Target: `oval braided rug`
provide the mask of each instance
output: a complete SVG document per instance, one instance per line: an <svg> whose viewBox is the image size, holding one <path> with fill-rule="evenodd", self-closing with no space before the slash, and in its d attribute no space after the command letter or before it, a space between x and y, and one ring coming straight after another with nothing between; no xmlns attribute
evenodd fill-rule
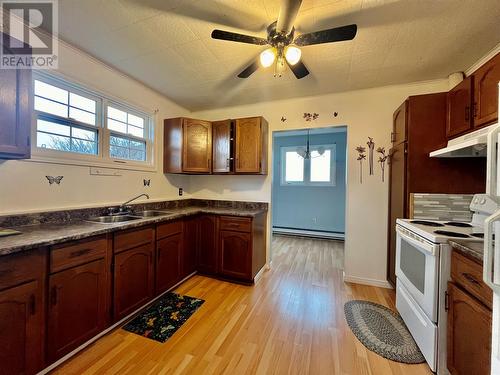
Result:
<svg viewBox="0 0 500 375"><path fill-rule="evenodd" d="M359 341L368 349L385 358L402 363L415 364L426 362L418 347L399 314L382 305L367 301L356 300L345 303L344 310L347 322L352 331Z"/></svg>

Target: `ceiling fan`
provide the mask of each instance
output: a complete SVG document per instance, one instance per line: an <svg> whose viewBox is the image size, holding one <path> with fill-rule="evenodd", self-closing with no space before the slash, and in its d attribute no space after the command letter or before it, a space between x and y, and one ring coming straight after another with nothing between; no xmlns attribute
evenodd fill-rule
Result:
<svg viewBox="0 0 500 375"><path fill-rule="evenodd" d="M267 39L216 29L212 31L211 38L216 39L258 45L269 45L270 47L262 52L259 57L241 72L238 75L239 78L247 78L257 70L261 66L265 68L275 64L274 76L281 77L287 64L298 80L308 75L309 71L301 60L301 51L298 47L341 41L351 40L355 37L357 30L357 24L347 25L299 35L295 37L295 30L293 26L299 10L302 0L282 0L278 20L274 22L267 27Z"/></svg>

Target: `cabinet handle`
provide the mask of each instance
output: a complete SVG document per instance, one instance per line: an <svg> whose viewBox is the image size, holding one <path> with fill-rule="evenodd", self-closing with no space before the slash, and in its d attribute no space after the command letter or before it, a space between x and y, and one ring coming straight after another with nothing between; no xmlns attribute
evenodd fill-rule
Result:
<svg viewBox="0 0 500 375"><path fill-rule="evenodd" d="M474 102L473 105L473 117L476 118L477 118L477 102Z"/></svg>
<svg viewBox="0 0 500 375"><path fill-rule="evenodd" d="M394 143L395 142L395 138L396 134L395 132L391 132L391 143Z"/></svg>
<svg viewBox="0 0 500 375"><path fill-rule="evenodd" d="M35 295L32 294L30 297L29 305L30 309L30 313L31 315L35 315L36 311L36 300Z"/></svg>
<svg viewBox="0 0 500 375"><path fill-rule="evenodd" d="M471 107L467 106L465 108L465 121L469 121L470 112L470 108Z"/></svg>
<svg viewBox="0 0 500 375"><path fill-rule="evenodd" d="M449 294L446 290L445 295L445 310L446 312L449 311Z"/></svg>
<svg viewBox="0 0 500 375"><path fill-rule="evenodd" d="M57 287L55 286L52 287L51 296L51 305L55 306L57 303Z"/></svg>
<svg viewBox="0 0 500 375"><path fill-rule="evenodd" d="M477 286L481 287L481 284L475 277L468 273L462 273L463 277L468 281L476 285Z"/></svg>
<svg viewBox="0 0 500 375"><path fill-rule="evenodd" d="M226 168L228 168L229 170L230 164L230 160L228 157L226 160Z"/></svg>

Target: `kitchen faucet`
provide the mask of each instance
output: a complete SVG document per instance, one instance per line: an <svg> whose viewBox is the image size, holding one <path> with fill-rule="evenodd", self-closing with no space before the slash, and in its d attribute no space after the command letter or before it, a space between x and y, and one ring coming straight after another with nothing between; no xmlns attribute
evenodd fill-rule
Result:
<svg viewBox="0 0 500 375"><path fill-rule="evenodd" d="M117 208L113 207L108 208L108 211L109 215L123 214L127 214L131 212L131 208L128 204L144 196L148 199L151 197L147 194L143 193L127 201L122 204Z"/></svg>

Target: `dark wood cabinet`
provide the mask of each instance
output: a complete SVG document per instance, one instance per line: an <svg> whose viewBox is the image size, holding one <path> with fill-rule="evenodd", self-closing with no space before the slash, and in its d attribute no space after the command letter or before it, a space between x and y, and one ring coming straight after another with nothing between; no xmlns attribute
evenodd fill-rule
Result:
<svg viewBox="0 0 500 375"><path fill-rule="evenodd" d="M32 89L31 74L31 69L0 69L0 159L25 159L30 158L31 152L30 138L32 121L31 116L33 106L31 93Z"/></svg>
<svg viewBox="0 0 500 375"><path fill-rule="evenodd" d="M446 131L447 93L437 93L409 97L394 113L393 123L391 156L389 162L389 204L388 227L388 266L387 270L388 280L395 285L395 244L396 238L395 227L397 218L408 218L412 216L411 209L411 194L416 193L433 193L466 194L484 192L486 177L486 163L480 158L430 158L429 153L446 146L447 140Z"/></svg>
<svg viewBox="0 0 500 375"><path fill-rule="evenodd" d="M109 296L108 289L109 285L107 281L109 272L106 260L104 258L62 271L50 276L49 283L48 345L48 362L54 362L105 329L109 321L108 300Z"/></svg>
<svg viewBox="0 0 500 375"><path fill-rule="evenodd" d="M447 93L447 111L446 134L447 138L451 138L470 130L472 127L472 104L473 82L473 77L469 76Z"/></svg>
<svg viewBox="0 0 500 375"><path fill-rule="evenodd" d="M182 238L182 233L177 233L157 241L156 280L156 287L157 295L167 290L180 281L181 277L181 260L183 239Z"/></svg>
<svg viewBox="0 0 500 375"><path fill-rule="evenodd" d="M114 239L114 321L120 320L142 306L152 298L154 293L154 252L155 254L154 232L153 228L148 227L116 233Z"/></svg>
<svg viewBox="0 0 500 375"><path fill-rule="evenodd" d="M261 117L253 117L249 118L235 119L235 173L263 174L267 174L267 159L268 125L266 120Z"/></svg>
<svg viewBox="0 0 500 375"><path fill-rule="evenodd" d="M473 108L474 127L480 127L495 122L498 118L498 96L499 90L498 83L500 80L500 53L495 56L473 73L474 79L474 110Z"/></svg>
<svg viewBox="0 0 500 375"><path fill-rule="evenodd" d="M450 282L448 285L448 311L447 328L448 332L447 337L447 363L448 369L452 375L464 375L468 374L483 375L489 375L491 364L491 311L477 300L473 297L464 291L455 284Z"/></svg>
<svg viewBox="0 0 500 375"><path fill-rule="evenodd" d="M209 275L213 275L217 273L217 262L218 264L217 255L217 217L210 215L201 215L198 219L198 244L197 249L198 271L203 274Z"/></svg>
<svg viewBox="0 0 500 375"><path fill-rule="evenodd" d="M182 270L181 274L182 278L186 277L193 273L197 271L197 258L198 234L198 217L196 216L194 217L189 217L184 220L184 230L182 254L181 265L182 265L181 270Z"/></svg>
<svg viewBox="0 0 500 375"><path fill-rule="evenodd" d="M229 173L234 170L232 169L233 162L234 128L231 120L224 120L222 121L216 121L212 123L213 143L213 154L212 158L213 162L212 169L212 173Z"/></svg>
<svg viewBox="0 0 500 375"><path fill-rule="evenodd" d="M207 121L185 118L175 118L165 120L164 127L164 173L198 173L207 174L211 173L212 143L212 130L211 123Z"/></svg>
<svg viewBox="0 0 500 375"><path fill-rule="evenodd" d="M251 235L248 233L229 231L220 231L220 268L219 273L223 276L239 279L247 280L251 279L251 260L252 254L251 239Z"/></svg>
<svg viewBox="0 0 500 375"><path fill-rule="evenodd" d="M0 264L0 374L35 374L44 367L45 304L46 252L42 250L37 250L27 254L10 256L3 258Z"/></svg>

